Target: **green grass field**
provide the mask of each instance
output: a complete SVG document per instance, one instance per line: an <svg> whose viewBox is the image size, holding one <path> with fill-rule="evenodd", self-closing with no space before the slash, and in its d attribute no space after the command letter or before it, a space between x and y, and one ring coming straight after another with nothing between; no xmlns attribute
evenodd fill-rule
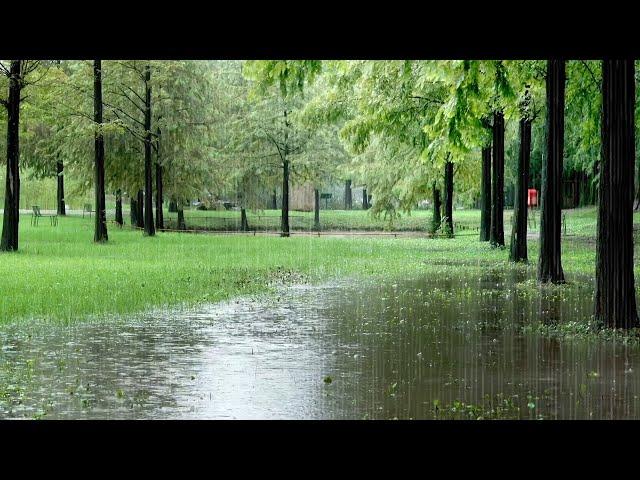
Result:
<svg viewBox="0 0 640 480"><path fill-rule="evenodd" d="M0 322L32 318L40 318L66 321L86 318L93 315L124 314L154 308L194 305L203 302L214 302L234 296L265 291L274 283L305 281L317 282L339 278L369 278L377 276L393 277L422 274L440 274L464 268L471 276L486 268L509 268L508 250L492 248L474 236L462 235L454 239L305 236L286 238L270 236L160 233L154 238L143 237L141 232L109 226L109 243L104 245L93 244L92 220L75 217L61 218L58 227L51 227L45 220L37 227L30 226L28 216L22 216L20 227L20 252L0 254ZM568 277L572 273L595 274L595 208L567 211L567 234L563 243L563 264ZM460 211L455 214L472 224L479 221L479 211ZM538 250L537 240L529 240L530 268L535 268ZM366 212L335 212L336 216L353 217ZM505 220L505 240L509 244L510 224Z"/></svg>

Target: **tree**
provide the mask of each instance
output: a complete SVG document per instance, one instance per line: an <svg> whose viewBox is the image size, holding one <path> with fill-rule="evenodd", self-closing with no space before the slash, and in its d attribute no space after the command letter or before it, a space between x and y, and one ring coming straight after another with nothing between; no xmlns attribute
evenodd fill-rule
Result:
<svg viewBox="0 0 640 480"><path fill-rule="evenodd" d="M432 228L432 232L435 234L440 227L441 223L441 206L440 191L437 187L437 182L433 181L433 205Z"/></svg>
<svg viewBox="0 0 640 480"><path fill-rule="evenodd" d="M481 209L480 241L489 241L490 239L492 202L491 185L491 153L492 149L490 145L482 147L482 162L481 185L481 190L480 211Z"/></svg>
<svg viewBox="0 0 640 480"><path fill-rule="evenodd" d="M541 214L540 225L540 249L538 269L538 281L542 282L565 283L564 274L561 261L561 219L562 197L562 178L564 143L565 76L565 61L556 59L547 61L546 86L547 103L546 120L546 154L542 164Z"/></svg>
<svg viewBox="0 0 640 480"><path fill-rule="evenodd" d="M634 281L633 234L633 202L634 182L633 175L635 164L635 70L633 60L605 60L602 64L602 156L600 173L597 239L595 307L595 317L601 324L616 328L640 327L636 306L636 291Z"/></svg>
<svg viewBox="0 0 640 480"><path fill-rule="evenodd" d="M531 143L531 120L524 114L519 123L520 139L520 149L518 161L518 170L513 223L510 247L510 260L514 262L527 262L527 197L527 189L529 178L529 170Z"/></svg>
<svg viewBox="0 0 640 480"><path fill-rule="evenodd" d="M5 106L7 113L7 162L5 196L2 235L0 242L0 251L17 251L19 246L19 210L20 188L19 158L20 152L19 141L21 92L28 83L27 78L30 73L34 72L39 65L39 61L21 60L11 60L9 69L0 61L0 70L8 79L8 95L6 99L0 99L0 103Z"/></svg>
<svg viewBox="0 0 640 480"><path fill-rule="evenodd" d="M495 111L493 118L493 148L492 157L493 161L492 170L493 175L491 193L492 191L491 219L490 240L491 246L504 246L504 230L503 221L504 199L504 116L502 111Z"/></svg>
<svg viewBox="0 0 640 480"><path fill-rule="evenodd" d="M102 71L101 60L94 60L94 119L96 128L95 139L95 180L94 184L95 192L95 218L94 241L99 243L108 241L106 220L104 159L104 140L102 131L103 115L102 90Z"/></svg>
<svg viewBox="0 0 640 480"><path fill-rule="evenodd" d="M257 140L263 139L271 143L279 158L282 171L281 237L286 237L290 236L289 213L289 194L291 170L296 157L301 155L305 150L307 144L315 132L289 117L302 109L302 95L305 84L311 81L320 69L320 61L278 61L247 61L244 65L244 72L247 78L254 82L255 89L261 97L262 111L269 111L280 110L281 114L271 118L267 123L264 118L258 121ZM275 84L279 86L279 95L274 95L272 88Z"/></svg>
<svg viewBox="0 0 640 480"><path fill-rule="evenodd" d="M151 105L151 68L148 63L144 69L145 98L144 107L144 130L145 134L144 139L145 189L145 212L144 233L148 236L155 236L155 230L153 208L153 173L152 156Z"/></svg>
<svg viewBox="0 0 640 480"><path fill-rule="evenodd" d="M454 187L453 189L454 166L453 162L447 161L445 164L445 201L446 235L452 238L454 234L453 217L453 195Z"/></svg>
<svg viewBox="0 0 640 480"><path fill-rule="evenodd" d="M351 210L352 208L352 187L351 189L352 180L348 178L345 182L344 206L345 211L346 210Z"/></svg>

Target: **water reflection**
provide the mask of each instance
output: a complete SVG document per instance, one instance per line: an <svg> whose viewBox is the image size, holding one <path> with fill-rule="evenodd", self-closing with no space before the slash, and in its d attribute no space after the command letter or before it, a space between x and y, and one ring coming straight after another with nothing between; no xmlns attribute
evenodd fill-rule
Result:
<svg viewBox="0 0 640 480"><path fill-rule="evenodd" d="M576 279L579 288L537 288L533 269L489 270L473 278L462 274L397 281L381 284L350 284L282 289L275 297L234 301L185 313L155 313L120 321L81 323L68 327L33 324L0 328L0 418L502 418L639 418L640 350L618 342L587 339L559 340L532 333L522 334L519 326L535 322L551 324L590 318L592 307L592 278Z"/></svg>

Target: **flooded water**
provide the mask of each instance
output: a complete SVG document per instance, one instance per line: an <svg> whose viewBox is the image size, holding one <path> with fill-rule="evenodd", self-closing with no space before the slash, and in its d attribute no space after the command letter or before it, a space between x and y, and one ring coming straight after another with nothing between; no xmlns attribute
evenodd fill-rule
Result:
<svg viewBox="0 0 640 480"><path fill-rule="evenodd" d="M443 418L607 419L640 418L640 349L613 340L583 339L557 340L534 333L522 333L521 325L572 321L589 317L592 310L592 278L577 279L572 287L540 290L529 281L532 271L510 270L478 274L475 278L453 277L409 279L381 284L370 283L282 288L276 296L239 300L179 313L147 314L126 320L77 323L71 326L11 325L0 328L0 418L102 418L145 419L150 418L275 419L424 419Z"/></svg>

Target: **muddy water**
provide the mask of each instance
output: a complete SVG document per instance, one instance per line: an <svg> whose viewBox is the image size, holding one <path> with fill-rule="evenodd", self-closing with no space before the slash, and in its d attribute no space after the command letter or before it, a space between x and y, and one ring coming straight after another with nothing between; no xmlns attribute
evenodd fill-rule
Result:
<svg viewBox="0 0 640 480"><path fill-rule="evenodd" d="M567 322L590 317L592 306L592 279L580 278L570 288L540 290L527 281L532 271L491 271L474 277L454 276L413 279L377 284L285 288L275 296L227 302L186 313L156 313L118 321L86 322L69 326L11 325L0 328L0 418L88 418L341 419L524 418L529 419L640 418L640 349L614 341L588 339L556 340L533 333L522 333L520 325Z"/></svg>

